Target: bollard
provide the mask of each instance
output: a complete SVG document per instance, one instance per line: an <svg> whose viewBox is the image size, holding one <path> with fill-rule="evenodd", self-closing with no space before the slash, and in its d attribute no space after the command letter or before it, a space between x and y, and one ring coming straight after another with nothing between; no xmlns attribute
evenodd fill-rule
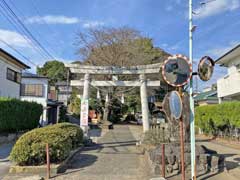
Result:
<svg viewBox="0 0 240 180"><path fill-rule="evenodd" d="M47 179L50 179L50 161L49 150L49 146L47 142L46 147L46 155L47 169Z"/></svg>

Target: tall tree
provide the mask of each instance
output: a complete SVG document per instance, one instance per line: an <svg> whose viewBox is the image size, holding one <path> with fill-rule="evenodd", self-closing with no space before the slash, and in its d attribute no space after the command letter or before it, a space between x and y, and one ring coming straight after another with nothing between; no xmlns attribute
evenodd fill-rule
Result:
<svg viewBox="0 0 240 180"><path fill-rule="evenodd" d="M43 66L44 67L38 67L37 70L37 74L45 76L49 78L49 84L51 85L55 85L55 83L59 81L63 81L67 79L67 71L63 63L59 61L55 60L51 61L47 61Z"/></svg>
<svg viewBox="0 0 240 180"><path fill-rule="evenodd" d="M121 28L109 28L91 29L86 32L80 32L77 37L77 45L80 46L78 53L82 56L86 63L94 65L122 66L138 65L151 63L151 60L161 56L163 51L153 47L152 39L144 37L140 34L140 32L134 29L125 27Z"/></svg>

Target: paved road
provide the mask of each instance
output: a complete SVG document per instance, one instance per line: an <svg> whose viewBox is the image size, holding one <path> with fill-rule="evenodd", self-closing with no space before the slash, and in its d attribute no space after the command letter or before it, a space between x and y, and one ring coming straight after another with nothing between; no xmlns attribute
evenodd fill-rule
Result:
<svg viewBox="0 0 240 180"><path fill-rule="evenodd" d="M113 130L109 131L99 140L97 145L93 147L85 148L83 151L76 155L69 165L71 167L65 173L54 178L57 180L73 179L76 180L80 179L89 180L143 180L147 179L143 170L143 156L136 148L136 140L130 130L128 126L115 125Z"/></svg>
<svg viewBox="0 0 240 180"><path fill-rule="evenodd" d="M1 144L0 147L0 180L8 173L9 168L11 164L11 163L8 159L8 157L14 144L15 143L10 143L6 144Z"/></svg>

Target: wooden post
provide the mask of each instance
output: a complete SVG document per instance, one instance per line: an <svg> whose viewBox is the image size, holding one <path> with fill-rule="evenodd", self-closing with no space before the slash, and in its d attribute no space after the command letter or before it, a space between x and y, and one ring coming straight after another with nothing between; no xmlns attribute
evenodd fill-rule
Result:
<svg viewBox="0 0 240 180"><path fill-rule="evenodd" d="M49 150L49 146L47 142L46 145L46 155L47 169L47 179L50 179L50 161Z"/></svg>
<svg viewBox="0 0 240 180"><path fill-rule="evenodd" d="M165 179L165 144L162 144L162 175Z"/></svg>

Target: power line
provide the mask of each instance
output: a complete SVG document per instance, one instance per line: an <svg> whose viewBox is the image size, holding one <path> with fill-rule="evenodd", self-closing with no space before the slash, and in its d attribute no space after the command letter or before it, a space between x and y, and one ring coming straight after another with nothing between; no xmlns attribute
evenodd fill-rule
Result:
<svg viewBox="0 0 240 180"><path fill-rule="evenodd" d="M18 19L18 17L8 4L7 4L5 0L2 0L3 4L7 9L13 16L17 21L19 24L27 34L29 38L30 37L38 46L38 47L50 57L54 59L54 58L41 44L33 35L24 24L21 20L19 17Z"/></svg>
<svg viewBox="0 0 240 180"><path fill-rule="evenodd" d="M47 58L47 56L42 53L39 48L38 49L28 37L27 39L27 36L25 32L19 27L16 21L7 10L6 12L4 7L0 2L0 7L1 7L0 11L1 13L5 18L14 28L21 36L22 37L26 40L27 43L28 41L29 45L30 45L34 48L36 52L40 54L43 58Z"/></svg>
<svg viewBox="0 0 240 180"><path fill-rule="evenodd" d="M30 0L30 3L36 12L39 17L42 16L39 14L41 14L38 8L37 7L37 6L33 0ZM54 33L54 29L53 31L52 29L48 24L44 18L43 17L43 22L51 33Z"/></svg>
<svg viewBox="0 0 240 180"><path fill-rule="evenodd" d="M31 63L33 65L37 67L39 65L37 65L32 61L24 55L19 51L5 41L1 39L0 40L2 43L3 43L18 54L22 57L27 61Z"/></svg>
<svg viewBox="0 0 240 180"><path fill-rule="evenodd" d="M23 18L24 19L26 19L25 15L21 12L19 8L15 7L17 6L11 1L13 0L9 0L10 3L15 9ZM56 52L52 49L50 44L49 41L48 41L45 39L44 39L47 44L48 45L50 50L56 54ZM38 30L34 29L34 31L40 38L41 36ZM45 25L47 25L46 23Z"/></svg>
<svg viewBox="0 0 240 180"><path fill-rule="evenodd" d="M40 48L41 50L42 48L42 51L46 53L50 58L55 59L48 51L48 50L43 47L41 43L37 40L29 30L21 20L9 6L6 2L7 1L3 0L2 1L4 5L8 10L15 18L20 25L25 31L28 35Z"/></svg>

